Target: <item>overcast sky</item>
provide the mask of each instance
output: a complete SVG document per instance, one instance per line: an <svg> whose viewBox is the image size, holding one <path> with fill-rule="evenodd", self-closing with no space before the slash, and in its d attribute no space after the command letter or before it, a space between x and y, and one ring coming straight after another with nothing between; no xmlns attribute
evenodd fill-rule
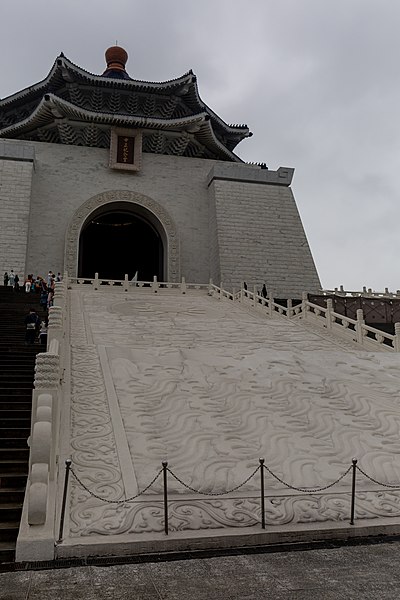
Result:
<svg viewBox="0 0 400 600"><path fill-rule="evenodd" d="M287 165L296 169L292 187L323 286L329 288L343 284L348 289L358 289L363 285L379 290L387 286L393 290L400 289L400 182L399 178L400 142L400 2L395 0L80 0L0 0L0 97L4 97L44 78L61 50L72 61L91 72L100 74L104 69L104 50L117 40L129 53L127 69L132 78L160 81L176 77L191 69L197 74L200 93L204 101L228 123L247 123L254 135L237 146L236 153L245 161L266 162L271 170Z"/></svg>

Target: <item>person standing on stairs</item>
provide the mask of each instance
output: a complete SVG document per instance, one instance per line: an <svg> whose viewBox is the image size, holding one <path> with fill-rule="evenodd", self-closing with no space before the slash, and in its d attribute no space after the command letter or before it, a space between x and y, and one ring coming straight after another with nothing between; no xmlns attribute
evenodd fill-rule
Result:
<svg viewBox="0 0 400 600"><path fill-rule="evenodd" d="M13 270L11 269L10 273L9 274L9 287L10 285L13 289L14 287L15 279L15 275Z"/></svg>
<svg viewBox="0 0 400 600"><path fill-rule="evenodd" d="M26 330L25 341L26 345L34 345L38 332L40 328L40 319L35 310L35 309L31 308L28 315L25 318L25 324Z"/></svg>

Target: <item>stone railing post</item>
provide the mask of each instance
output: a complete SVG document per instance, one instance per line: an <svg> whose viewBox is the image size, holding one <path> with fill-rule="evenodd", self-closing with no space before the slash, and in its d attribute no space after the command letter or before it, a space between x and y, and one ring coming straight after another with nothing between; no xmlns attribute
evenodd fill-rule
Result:
<svg viewBox="0 0 400 600"><path fill-rule="evenodd" d="M326 307L327 309L325 314L326 322L326 328L328 329L332 329L332 317L333 307L333 303L332 299L327 299L326 303Z"/></svg>
<svg viewBox="0 0 400 600"><path fill-rule="evenodd" d="M268 305L269 315L272 316L274 312L274 298L272 292L269 292L268 299Z"/></svg>
<svg viewBox="0 0 400 600"><path fill-rule="evenodd" d="M288 299L287 302L287 317L290 318L293 316L293 304L292 299Z"/></svg>
<svg viewBox="0 0 400 600"><path fill-rule="evenodd" d="M394 348L395 352L400 352L400 323L395 323L395 331Z"/></svg>
<svg viewBox="0 0 400 600"><path fill-rule="evenodd" d="M66 285L63 280L60 282L56 282L55 285L55 291L53 299L53 305L59 307L64 308L66 301Z"/></svg>
<svg viewBox="0 0 400 600"><path fill-rule="evenodd" d="M302 317L305 321L307 318L307 308L308 294L307 292L303 292L302 295Z"/></svg>
<svg viewBox="0 0 400 600"><path fill-rule="evenodd" d="M94 289L97 290L98 290L99 284L99 274L97 273L95 273L94 284Z"/></svg>
<svg viewBox="0 0 400 600"><path fill-rule="evenodd" d="M128 274L125 274L124 277L124 281L123 288L125 292L127 292L129 288L129 283Z"/></svg>
<svg viewBox="0 0 400 600"><path fill-rule="evenodd" d="M209 279L208 290L208 295L210 295L211 296L213 292L213 282L212 278Z"/></svg>
<svg viewBox="0 0 400 600"><path fill-rule="evenodd" d="M185 278L186 277L182 277L181 286L180 285L181 293L184 294L186 293L186 288L187 290Z"/></svg>
<svg viewBox="0 0 400 600"><path fill-rule="evenodd" d="M49 315L48 328L48 347L52 339L57 339L60 343L63 335L63 308L60 306L53 306L49 308L48 315Z"/></svg>
<svg viewBox="0 0 400 600"><path fill-rule="evenodd" d="M361 345L363 345L364 339L363 330L362 326L364 323L363 310L361 309L357 309L356 314L357 322L355 327L356 329L356 341Z"/></svg>
<svg viewBox="0 0 400 600"><path fill-rule="evenodd" d="M253 304L256 309L258 302L257 296L257 292L256 285L254 285L253 288Z"/></svg>
<svg viewBox="0 0 400 600"><path fill-rule="evenodd" d="M157 276L155 276L154 275L152 284L151 286L154 293L157 293L159 285L158 284L157 280Z"/></svg>

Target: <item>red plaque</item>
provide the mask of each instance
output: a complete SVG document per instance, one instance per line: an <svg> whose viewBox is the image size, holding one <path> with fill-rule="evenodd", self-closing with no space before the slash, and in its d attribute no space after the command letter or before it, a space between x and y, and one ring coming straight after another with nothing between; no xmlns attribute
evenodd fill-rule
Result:
<svg viewBox="0 0 400 600"><path fill-rule="evenodd" d="M110 168L115 169L136 172L140 171L141 167L142 147L142 134L140 130L129 128L112 128L110 134L110 155L109 164Z"/></svg>
<svg viewBox="0 0 400 600"><path fill-rule="evenodd" d="M117 139L117 163L128 164L130 165L134 164L134 151L135 141L134 137L130 136L121 136L119 135Z"/></svg>

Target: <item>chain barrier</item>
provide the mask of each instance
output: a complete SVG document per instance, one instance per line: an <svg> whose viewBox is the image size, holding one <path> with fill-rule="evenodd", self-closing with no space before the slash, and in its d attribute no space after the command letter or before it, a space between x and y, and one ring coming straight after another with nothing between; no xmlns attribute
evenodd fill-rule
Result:
<svg viewBox="0 0 400 600"><path fill-rule="evenodd" d="M325 486L317 488L304 488L293 486L287 483L273 472L268 466L264 464L264 467L269 474L278 481L288 488L301 492L306 493L314 493L326 490L332 487L338 483L349 473L353 466L351 466L341 475L333 482Z"/></svg>
<svg viewBox="0 0 400 600"><path fill-rule="evenodd" d="M361 467L357 465L356 467L358 471L368 479L374 483L378 485L392 489L400 489L400 484L396 485L389 484L381 482L368 475Z"/></svg>
<svg viewBox="0 0 400 600"><path fill-rule="evenodd" d="M62 506L61 511L58 543L63 542L63 533L66 504L68 481L68 477L70 472L79 485L91 496L103 502L110 504L125 504L141 496L152 487L159 477L163 474L164 514L164 531L167 536L169 530L168 521L168 495L167 472L179 483L185 488L196 494L211 497L218 497L225 496L240 489L247 483L260 471L261 476L260 481L261 496L260 500L261 508L261 527L265 530L265 500L264 477L264 470L284 486L292 490L307 494L311 494L321 492L330 489L341 481L352 471L350 525L354 525L355 518L356 498L356 474L357 470L365 477L372 482L380 486L395 490L400 490L400 485L394 485L381 482L370 476L360 467L357 464L357 459L352 459L352 465L334 481L324 486L312 488L297 487L287 483L272 471L268 466L264 464L264 459L260 458L259 464L244 481L232 488L223 492L205 492L198 490L186 483L169 468L167 462L162 462L162 467L146 487L136 494L128 498L117 500L111 500L104 498L93 492L84 484L72 468L70 459L65 461L66 467Z"/></svg>
<svg viewBox="0 0 400 600"><path fill-rule="evenodd" d="M353 467L351 466L334 481L332 483L316 488L306 488L294 486L286 482L272 471L266 464L256 466L258 467L242 482L236 486L223 492L205 492L194 488L185 482L168 467L166 469L173 478L184 487L190 491L196 494L215 497L227 495L238 490L248 483L257 473L262 466L271 476L287 488L304 493L315 493L327 490L337 484L345 478ZM149 490L163 472L163 469L160 469L148 485L136 494L128 498L119 500L111 500L101 497L90 490L82 481L72 468L69 470L80 486L92 496L104 502L111 504L123 504L131 501L139 497ZM383 487L400 490L400 484L394 485L381 482L368 475L361 467L357 465L357 470L368 479L372 482Z"/></svg>
<svg viewBox="0 0 400 600"><path fill-rule="evenodd" d="M80 479L71 467L70 471L78 483L92 496L104 502L111 504L123 504L131 501L137 498L146 492L155 482L159 477L163 471L161 468L159 471L153 479L145 488L135 495L123 500L110 500L102 497L96 494L89 489Z"/></svg>
<svg viewBox="0 0 400 600"><path fill-rule="evenodd" d="M205 492L198 490L194 489L194 488L187 484L182 480L172 471L168 467L167 470L171 476L176 480L183 486L194 493L207 496L221 496L229 494L239 489L245 485L260 469L262 465L259 465L243 482L231 489L223 492Z"/></svg>

